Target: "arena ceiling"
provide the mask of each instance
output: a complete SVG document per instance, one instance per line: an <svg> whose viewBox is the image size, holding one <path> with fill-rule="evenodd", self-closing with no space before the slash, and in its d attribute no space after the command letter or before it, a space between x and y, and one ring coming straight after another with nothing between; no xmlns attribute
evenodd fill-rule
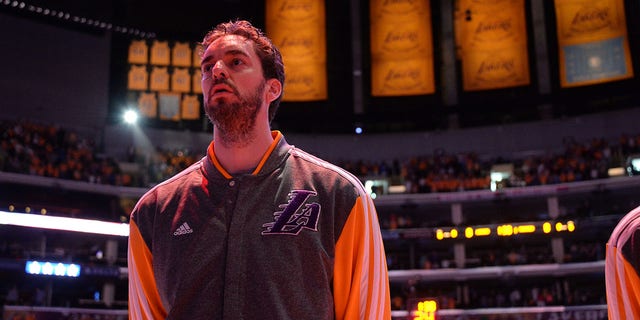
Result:
<svg viewBox="0 0 640 320"><path fill-rule="evenodd" d="M368 48L368 0L326 0L328 97L325 101L302 103L283 103L274 124L277 128L301 132L350 133L357 126L362 126L369 132L419 131L444 130L466 127L501 124L561 117L640 106L640 95L636 89L640 83L637 77L633 80L573 89L560 89L558 82L556 46L553 37L549 37L547 47L550 66L551 92L540 94L533 39L530 35L529 53L531 58L532 82L527 86L478 92L464 92L460 90L461 80L457 79L456 103L449 103L442 83L445 77L444 58L437 50L434 54L436 86L436 94L402 97L374 97L370 95L370 77ZM217 23L237 18L250 20L258 27L264 28L265 13L264 0L167 1L137 0L88 1L84 0L0 0L0 10L55 24L65 24L64 19L36 14L11 8L17 6L31 6L43 8L134 29L147 34L152 32L155 38L198 42L206 32ZM637 19L629 19L631 26L632 52L639 52ZM434 31L441 21L438 13L443 2L431 1ZM546 12L547 34L553 35L553 14ZM359 24L354 24L352 9L354 2L359 9ZM355 71L361 72L361 89L354 85ZM434 48L440 48L443 35L435 33ZM460 61L456 61L456 77L460 78ZM361 40L361 48L353 48L354 39ZM66 27L83 28L76 23L67 23ZM88 32L100 32L91 26L83 29ZM634 8L638 10L636 2L624 0ZM356 111L355 104L360 104L362 109ZM633 68L640 70L637 61Z"/></svg>

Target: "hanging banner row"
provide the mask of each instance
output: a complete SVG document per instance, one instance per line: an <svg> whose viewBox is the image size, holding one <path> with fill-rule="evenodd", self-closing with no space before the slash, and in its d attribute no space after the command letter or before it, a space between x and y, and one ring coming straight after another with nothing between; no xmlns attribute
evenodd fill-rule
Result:
<svg viewBox="0 0 640 320"><path fill-rule="evenodd" d="M455 0L454 21L456 58L461 61L461 76L464 91L488 90L529 85L531 80L525 0ZM371 96L400 96L433 94L435 90L433 36L430 0L401 1L369 0L370 13ZM626 20L623 0L555 0L560 80L562 88L601 83L634 77L626 27ZM266 33L281 51L285 65L286 79L283 101L318 101L327 99L326 13L324 0L299 0L294 3L284 0L266 0ZM133 40L130 45L128 61L130 65L128 88L132 90L170 91L200 94L199 45L180 42Z"/></svg>

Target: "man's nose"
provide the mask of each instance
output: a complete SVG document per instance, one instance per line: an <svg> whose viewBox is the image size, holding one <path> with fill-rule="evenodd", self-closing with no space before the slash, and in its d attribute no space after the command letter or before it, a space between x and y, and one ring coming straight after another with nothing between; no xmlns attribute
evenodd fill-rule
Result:
<svg viewBox="0 0 640 320"><path fill-rule="evenodd" d="M212 70L213 78L216 79L227 78L228 76L228 72L224 63L221 59L215 63Z"/></svg>

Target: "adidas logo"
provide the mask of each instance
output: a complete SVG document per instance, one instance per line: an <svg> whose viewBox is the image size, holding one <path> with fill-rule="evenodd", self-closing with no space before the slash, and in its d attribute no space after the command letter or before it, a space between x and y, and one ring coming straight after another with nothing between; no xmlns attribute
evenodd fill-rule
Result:
<svg viewBox="0 0 640 320"><path fill-rule="evenodd" d="M183 235L186 234L193 233L193 231L190 227L185 221L173 234L175 236Z"/></svg>

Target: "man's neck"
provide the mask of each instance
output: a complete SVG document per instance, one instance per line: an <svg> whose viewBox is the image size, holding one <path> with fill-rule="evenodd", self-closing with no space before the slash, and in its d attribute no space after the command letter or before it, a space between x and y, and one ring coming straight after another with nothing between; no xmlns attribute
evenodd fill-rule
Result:
<svg viewBox="0 0 640 320"><path fill-rule="evenodd" d="M214 144L215 156L222 167L230 174L249 173L254 171L273 142L271 131L267 129L261 131L253 136L249 143L239 146L233 144L227 145L223 141L219 141L214 137Z"/></svg>

